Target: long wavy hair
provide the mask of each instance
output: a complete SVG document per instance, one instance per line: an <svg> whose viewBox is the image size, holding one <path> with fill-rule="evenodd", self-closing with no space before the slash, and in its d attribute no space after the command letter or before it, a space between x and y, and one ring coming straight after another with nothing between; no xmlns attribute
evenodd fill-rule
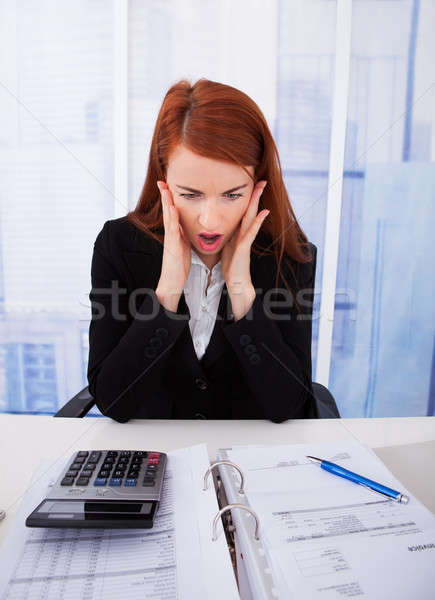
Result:
<svg viewBox="0 0 435 600"><path fill-rule="evenodd" d="M152 237L163 245L164 237L163 215L157 181L165 181L169 157L174 149L181 144L194 153L212 159L229 162L240 166L256 184L259 180L268 180L259 202L258 211L269 209L269 213L251 247L252 252L262 255L274 255L277 264L276 287L280 276L287 289L291 291L281 269L283 257L291 272L297 288L297 279L293 268L284 255L301 264L312 261L310 245L294 214L283 179L279 156L274 140L267 123L259 107L247 94L231 86L202 78L192 85L187 79L182 79L170 87L165 96L157 118L151 144L146 178L136 208L127 214L127 218L147 235ZM246 170L246 165L254 165L254 177ZM266 241L264 247L260 240Z"/></svg>

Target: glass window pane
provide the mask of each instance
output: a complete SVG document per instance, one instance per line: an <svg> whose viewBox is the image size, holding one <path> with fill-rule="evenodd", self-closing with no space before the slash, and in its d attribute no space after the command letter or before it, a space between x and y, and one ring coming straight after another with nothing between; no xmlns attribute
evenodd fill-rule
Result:
<svg viewBox="0 0 435 600"><path fill-rule="evenodd" d="M33 2L19 0L0 3L0 79L0 111L4 118L0 130L0 224L2 233L0 249L0 411L54 412L88 383L83 370L81 331L89 326L90 265L95 238L103 223L114 215L113 180L113 79L112 75L113 29L111 3L104 0L83 0L79 2Z"/></svg>
<svg viewBox="0 0 435 600"><path fill-rule="evenodd" d="M433 231L435 227L433 205L435 194L434 78L435 42L433 27L435 20L435 4L431 0L411 1L355 0L353 4L352 47L344 180L337 287L342 299L335 307L330 386L343 417L379 417L434 414L434 272Z"/></svg>

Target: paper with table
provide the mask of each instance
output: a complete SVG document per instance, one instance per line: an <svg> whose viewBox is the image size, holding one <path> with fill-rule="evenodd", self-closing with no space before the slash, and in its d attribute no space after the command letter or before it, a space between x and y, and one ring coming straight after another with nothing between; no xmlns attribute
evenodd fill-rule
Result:
<svg viewBox="0 0 435 600"><path fill-rule="evenodd" d="M357 597L378 600L432 599L435 587L435 516L414 497L390 472L371 449L352 439L321 443L266 446L236 446L226 450L227 457L241 468L245 476L246 502L260 517L260 535L274 579L274 585L279 597L287 600L292 597L303 600L334 600ZM409 505L399 504L361 486L325 471L307 459L305 455L312 455L337 463L346 468L409 495ZM231 472L231 477L238 482L238 474L229 467L219 467ZM246 522L253 528L253 518L246 514Z"/></svg>
<svg viewBox="0 0 435 600"><path fill-rule="evenodd" d="M0 600L10 600L14 598L68 600L125 599L184 600L225 599L234 600L239 598L235 577L224 535L215 542L211 540L211 522L219 509L213 485L207 492L202 490L204 473L209 466L209 460L205 444L201 444L185 449L169 452L162 501L152 529L76 529L26 528L25 519L43 497L50 481L56 478L57 473L39 474L23 501L14 523L0 554Z"/></svg>

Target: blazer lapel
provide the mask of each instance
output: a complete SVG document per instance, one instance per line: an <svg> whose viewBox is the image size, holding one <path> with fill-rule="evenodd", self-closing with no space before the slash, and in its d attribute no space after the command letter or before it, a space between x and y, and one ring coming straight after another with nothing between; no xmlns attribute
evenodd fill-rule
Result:
<svg viewBox="0 0 435 600"><path fill-rule="evenodd" d="M232 313L232 307L226 284L225 282L221 296L214 327L209 343L203 356L200 362L205 368L209 368L225 351L228 347L229 342L223 332L223 327L234 321ZM263 276L261 261L261 256L252 253L250 266L251 278L255 287L260 291L264 290L265 279Z"/></svg>

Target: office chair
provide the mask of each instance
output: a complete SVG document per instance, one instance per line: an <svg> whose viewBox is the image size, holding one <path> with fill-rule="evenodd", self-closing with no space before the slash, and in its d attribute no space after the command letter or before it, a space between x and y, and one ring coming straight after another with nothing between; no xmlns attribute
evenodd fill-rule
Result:
<svg viewBox="0 0 435 600"><path fill-rule="evenodd" d="M81 418L85 416L95 403L95 398L91 395L87 386L66 403L53 417L72 417ZM312 382L312 386L315 398L315 409L318 415L313 415L313 418L341 418L334 399L328 388L317 382Z"/></svg>

